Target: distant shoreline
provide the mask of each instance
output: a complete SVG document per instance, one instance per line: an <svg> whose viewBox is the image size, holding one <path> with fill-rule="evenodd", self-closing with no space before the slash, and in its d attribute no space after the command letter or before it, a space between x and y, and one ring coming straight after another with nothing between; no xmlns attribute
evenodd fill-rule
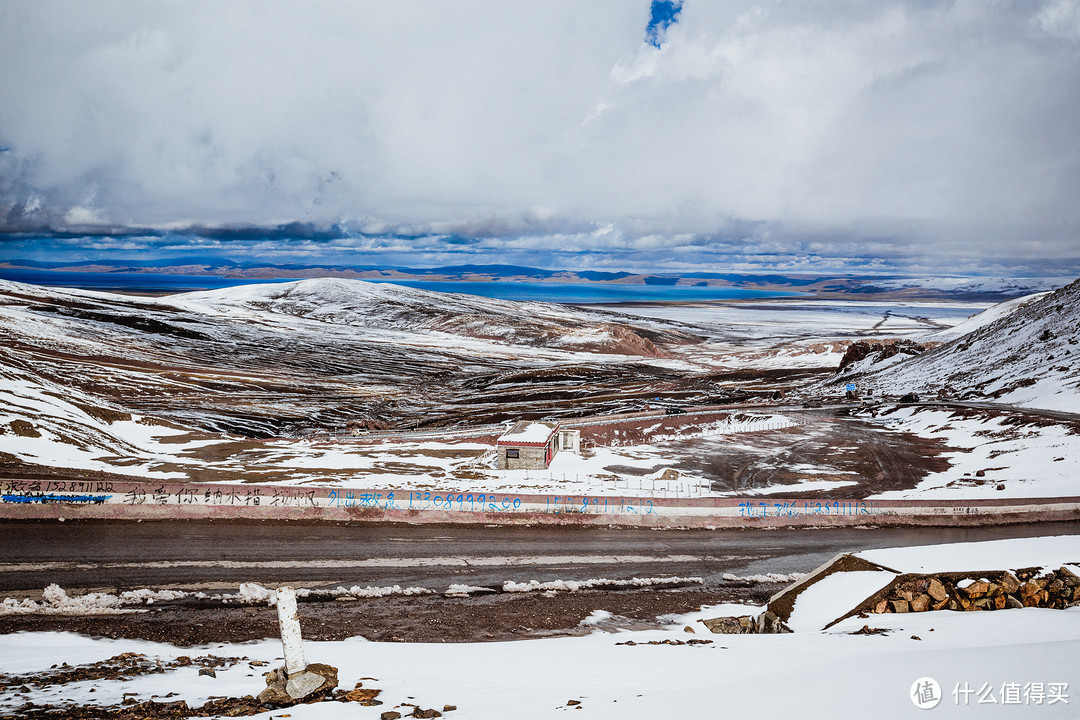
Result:
<svg viewBox="0 0 1080 720"><path fill-rule="evenodd" d="M997 302L1026 294L998 292L959 292L928 288L880 289L801 287L759 284L750 287L729 285L631 283L608 281L592 282L581 279L565 281L524 278L475 279L396 277L345 277L332 272L319 276L252 277L205 273L190 274L112 269L91 270L27 268L0 264L0 279L50 287L61 287L132 295L157 296L254 284L294 282L317 277L361 280L365 282L387 283L440 292L466 294L505 300L546 302L579 305L636 306L769 302L794 302L810 300L954 302Z"/></svg>
<svg viewBox="0 0 1080 720"><path fill-rule="evenodd" d="M387 283L440 292L469 294L496 299L577 304L617 305L626 303L705 302L724 300L756 300L805 297L809 294L783 290L676 285L652 285L578 282L568 283L511 281L489 281L386 279L369 278L362 281L383 284ZM0 268L0 279L38 285L143 295L162 295L256 284L295 282L306 278L234 278L210 275L189 275L142 272L90 272L5 268Z"/></svg>

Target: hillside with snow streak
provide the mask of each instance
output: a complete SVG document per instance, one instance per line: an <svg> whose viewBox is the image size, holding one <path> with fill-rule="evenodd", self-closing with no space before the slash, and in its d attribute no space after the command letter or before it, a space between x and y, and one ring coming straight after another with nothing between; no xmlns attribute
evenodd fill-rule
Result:
<svg viewBox="0 0 1080 720"><path fill-rule="evenodd" d="M266 437L359 421L372 428L495 421L517 417L537 401L547 415L559 401L580 412L583 397L599 397L597 410L611 410L635 395L648 396L695 373L685 361L667 359L669 351L697 339L670 324L552 304L503 301L350 280L322 279L245 286L162 297L143 297L0 282L0 371L30 394L78 397L83 405L161 419L204 431ZM18 410L25 401L8 393L2 403Z"/></svg>
<svg viewBox="0 0 1080 720"><path fill-rule="evenodd" d="M1029 302L1013 301L995 311L1001 317L915 357L895 355L892 363L880 363L872 356L848 366L830 382L836 384L855 382L865 389L879 393L894 394L913 392L928 394L946 393L957 397L992 400L1025 407L1073 411L1080 407L1080 285L1080 280Z"/></svg>

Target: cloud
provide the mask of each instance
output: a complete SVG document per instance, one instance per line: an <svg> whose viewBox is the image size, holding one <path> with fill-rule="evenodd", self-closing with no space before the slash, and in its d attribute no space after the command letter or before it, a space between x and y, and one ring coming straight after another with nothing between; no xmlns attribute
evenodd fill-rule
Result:
<svg viewBox="0 0 1080 720"><path fill-rule="evenodd" d="M914 258L936 254L1078 256L1080 211L1074 195L1080 176L1080 11L1073 0L1021 3L816 0L805 2L576 2L504 3L480 0L461 3L99 2L92 5L44 0L0 3L0 148L0 223L10 228L88 224L167 228L302 225L399 238L467 238L456 247L492 252L557 237L624 257L660 246L685 252L685 237L712 243L736 226L767 227L795 253L809 237L842 255L849 243Z"/></svg>

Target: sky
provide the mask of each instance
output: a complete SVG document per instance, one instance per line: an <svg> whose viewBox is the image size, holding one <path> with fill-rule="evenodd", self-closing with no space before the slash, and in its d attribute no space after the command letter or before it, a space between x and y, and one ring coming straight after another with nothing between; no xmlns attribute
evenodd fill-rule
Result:
<svg viewBox="0 0 1080 720"><path fill-rule="evenodd" d="M4 0L0 4L0 259L215 256L272 262L435 265L499 261L548 268L740 270L751 269L1080 275L1080 0L877 0L723 1L625 0L298 2L219 0L200 2Z"/></svg>

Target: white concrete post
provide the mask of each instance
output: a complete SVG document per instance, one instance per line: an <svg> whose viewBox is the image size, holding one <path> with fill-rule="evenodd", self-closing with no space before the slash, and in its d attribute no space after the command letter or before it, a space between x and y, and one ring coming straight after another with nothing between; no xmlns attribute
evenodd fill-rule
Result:
<svg viewBox="0 0 1080 720"><path fill-rule="evenodd" d="M307 666L303 653L301 633L297 610L296 597L294 589L290 587L282 587L277 590L277 604L280 632L284 652L286 675L292 676L303 672Z"/></svg>

